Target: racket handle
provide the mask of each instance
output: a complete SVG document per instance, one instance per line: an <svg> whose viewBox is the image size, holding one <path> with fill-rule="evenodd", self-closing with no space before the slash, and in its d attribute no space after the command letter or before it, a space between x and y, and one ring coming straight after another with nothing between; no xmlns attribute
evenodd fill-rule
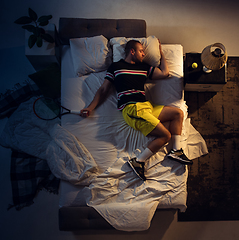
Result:
<svg viewBox="0 0 239 240"><path fill-rule="evenodd" d="M80 114L80 111L78 110L71 110L70 113L75 114Z"/></svg>
<svg viewBox="0 0 239 240"><path fill-rule="evenodd" d="M87 110L82 112L87 115L87 118L89 116L89 112Z"/></svg>

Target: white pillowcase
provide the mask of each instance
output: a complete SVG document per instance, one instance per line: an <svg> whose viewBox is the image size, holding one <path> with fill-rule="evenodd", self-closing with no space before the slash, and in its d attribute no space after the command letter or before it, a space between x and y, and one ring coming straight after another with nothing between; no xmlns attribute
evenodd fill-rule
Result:
<svg viewBox="0 0 239 240"><path fill-rule="evenodd" d="M110 39L110 43L113 47L113 62L116 62L123 58L124 60L125 56L125 52L124 49L127 42L132 39L137 40L143 45L145 52L145 56L143 61L147 63L152 66L156 67L159 66L160 62L161 56L159 49L159 44L158 39L154 36L150 36L147 38L132 38L118 37Z"/></svg>
<svg viewBox="0 0 239 240"><path fill-rule="evenodd" d="M70 46L74 69L76 76L81 76L94 72L98 72L106 70L112 62L112 52L109 46L108 40L102 35L99 35L101 36L97 36L88 38L78 38L70 39Z"/></svg>

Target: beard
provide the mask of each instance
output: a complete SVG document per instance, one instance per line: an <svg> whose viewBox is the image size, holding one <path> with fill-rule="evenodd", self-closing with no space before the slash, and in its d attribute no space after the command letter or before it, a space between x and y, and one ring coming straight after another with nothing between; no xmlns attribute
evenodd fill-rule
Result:
<svg viewBox="0 0 239 240"><path fill-rule="evenodd" d="M142 63L143 62L143 58L135 56L134 57L133 61L136 63Z"/></svg>

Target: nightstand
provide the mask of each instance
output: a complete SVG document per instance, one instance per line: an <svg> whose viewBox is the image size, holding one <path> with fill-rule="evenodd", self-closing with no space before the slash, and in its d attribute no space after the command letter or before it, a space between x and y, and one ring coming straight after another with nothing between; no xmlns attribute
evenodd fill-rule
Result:
<svg viewBox="0 0 239 240"><path fill-rule="evenodd" d="M50 24L45 27L45 31L49 34L55 39L55 43L50 43L43 40L43 44L40 48L35 45L30 49L28 46L28 39L31 34L31 33L26 30L25 33L25 54L28 59L36 71L43 69L47 67L52 63L58 63L60 66L60 48L58 43L57 45L57 33L56 28L54 24Z"/></svg>
<svg viewBox="0 0 239 240"><path fill-rule="evenodd" d="M200 91L204 92L208 91L215 92L219 91L226 83L227 82L226 65L222 68L220 70L216 70L209 73L205 73L203 70L203 65L201 61L201 54L199 53L186 53L186 55L184 63L184 77L185 91L196 91L200 92ZM198 65L199 66L195 69L192 68L192 63L194 63L195 61Z"/></svg>

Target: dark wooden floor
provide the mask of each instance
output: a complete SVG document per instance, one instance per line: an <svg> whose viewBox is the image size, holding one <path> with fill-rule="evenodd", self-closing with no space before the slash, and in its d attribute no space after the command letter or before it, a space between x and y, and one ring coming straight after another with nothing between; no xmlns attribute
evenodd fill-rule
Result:
<svg viewBox="0 0 239 240"><path fill-rule="evenodd" d="M223 88L218 93L208 92L186 92L185 97L188 106L189 115L192 125L199 131L206 141L209 152L209 154L194 160L194 164L189 168L187 212L179 215L179 220L184 221L228 220L239 220L239 57L229 57L227 65L227 82Z"/></svg>

